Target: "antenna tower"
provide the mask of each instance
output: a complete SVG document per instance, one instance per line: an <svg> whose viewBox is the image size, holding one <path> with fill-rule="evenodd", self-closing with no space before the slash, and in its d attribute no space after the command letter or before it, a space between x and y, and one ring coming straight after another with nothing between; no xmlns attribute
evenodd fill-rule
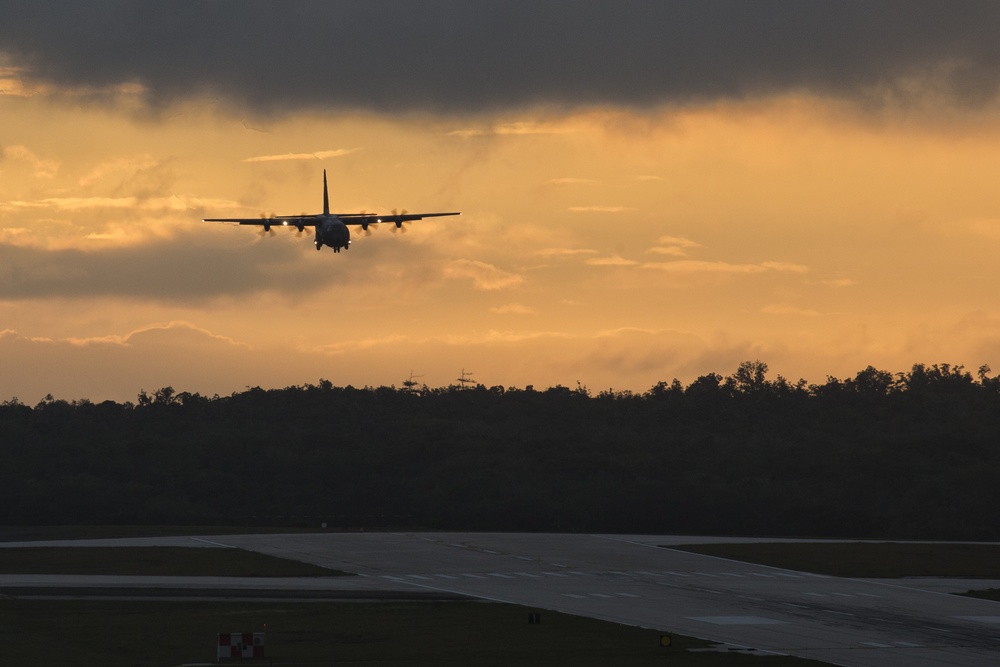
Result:
<svg viewBox="0 0 1000 667"><path fill-rule="evenodd" d="M415 378L423 377L423 375L414 375L413 371L411 371L408 379L403 381L404 391L416 393L420 390L416 388L418 384L415 380Z"/></svg>
<svg viewBox="0 0 1000 667"><path fill-rule="evenodd" d="M459 386L464 389L468 388L470 386L475 382L472 378L473 372L467 371L463 368L461 373L461 377L456 380L461 384Z"/></svg>

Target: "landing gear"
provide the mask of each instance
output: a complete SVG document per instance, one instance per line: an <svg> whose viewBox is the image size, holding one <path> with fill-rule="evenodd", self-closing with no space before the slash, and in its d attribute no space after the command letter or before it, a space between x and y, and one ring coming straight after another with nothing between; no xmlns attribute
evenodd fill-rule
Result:
<svg viewBox="0 0 1000 667"><path fill-rule="evenodd" d="M321 243L316 243L316 250L318 251L321 249L322 245Z"/></svg>

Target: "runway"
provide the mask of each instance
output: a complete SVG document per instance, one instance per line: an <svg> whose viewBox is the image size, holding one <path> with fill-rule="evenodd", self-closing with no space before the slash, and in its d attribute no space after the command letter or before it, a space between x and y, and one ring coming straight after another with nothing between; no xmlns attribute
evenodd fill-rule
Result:
<svg viewBox="0 0 1000 667"><path fill-rule="evenodd" d="M670 545L758 540L665 536L469 533L344 533L163 538L0 544L4 546L74 545L85 546L230 546L288 558L354 573L359 576L300 579L250 579L215 577L84 577L33 575L0 575L0 591L12 588L23 591L46 586L133 589L216 590L337 591L357 597L421 591L507 602L709 639L730 648L798 655L834 664L863 667L952 665L995 666L1000 658L1000 603L949 594L971 588L1000 588L1000 581L847 579L772 568L669 549Z"/></svg>

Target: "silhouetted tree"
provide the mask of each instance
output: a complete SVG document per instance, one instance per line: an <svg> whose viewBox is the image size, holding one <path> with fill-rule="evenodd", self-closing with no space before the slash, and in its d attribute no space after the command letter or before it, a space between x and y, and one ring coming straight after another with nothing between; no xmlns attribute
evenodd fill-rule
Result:
<svg viewBox="0 0 1000 667"><path fill-rule="evenodd" d="M268 390L255 387L227 396L206 397L165 387L138 395L137 404L59 400L49 395L32 408L13 398L0 404L0 524L77 523L223 523L364 525L446 529L754 533L868 537L994 539L1000 537L1000 516L991 510L1000 502L1000 384L983 364L974 379L960 364L917 365L897 376L870 366L844 382L830 376L823 385L767 379L767 364L748 360L729 378L710 372L689 384L660 382L643 394L608 389L593 395L585 388L443 387L417 393L391 387L335 387L331 382Z"/></svg>
<svg viewBox="0 0 1000 667"><path fill-rule="evenodd" d="M879 370L870 365L858 373L853 380L848 380L845 384L846 388L862 394L884 396L888 394L894 387L893 378L892 374L886 371Z"/></svg>
<svg viewBox="0 0 1000 667"><path fill-rule="evenodd" d="M732 378L733 383L738 391L742 393L761 393L769 387L766 376L768 369L768 365L762 361L756 360L754 361L745 361L740 363Z"/></svg>

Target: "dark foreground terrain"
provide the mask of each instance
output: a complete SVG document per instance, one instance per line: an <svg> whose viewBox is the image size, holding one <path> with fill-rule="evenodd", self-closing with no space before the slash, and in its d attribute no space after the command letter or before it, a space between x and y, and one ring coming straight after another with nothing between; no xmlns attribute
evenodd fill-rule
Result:
<svg viewBox="0 0 1000 667"><path fill-rule="evenodd" d="M121 666L214 664L217 633L266 631L264 659L253 663L282 665L546 665L676 665L688 667L786 667L822 664L788 656L731 650L694 638L514 605L483 602L438 593L403 591L357 601L344 594L271 591L237 595L232 591L149 589L114 589L0 588L0 639L4 647L4 664L33 665ZM237 549L163 548L16 547L0 549L0 573L79 573L264 577L344 574Z"/></svg>

